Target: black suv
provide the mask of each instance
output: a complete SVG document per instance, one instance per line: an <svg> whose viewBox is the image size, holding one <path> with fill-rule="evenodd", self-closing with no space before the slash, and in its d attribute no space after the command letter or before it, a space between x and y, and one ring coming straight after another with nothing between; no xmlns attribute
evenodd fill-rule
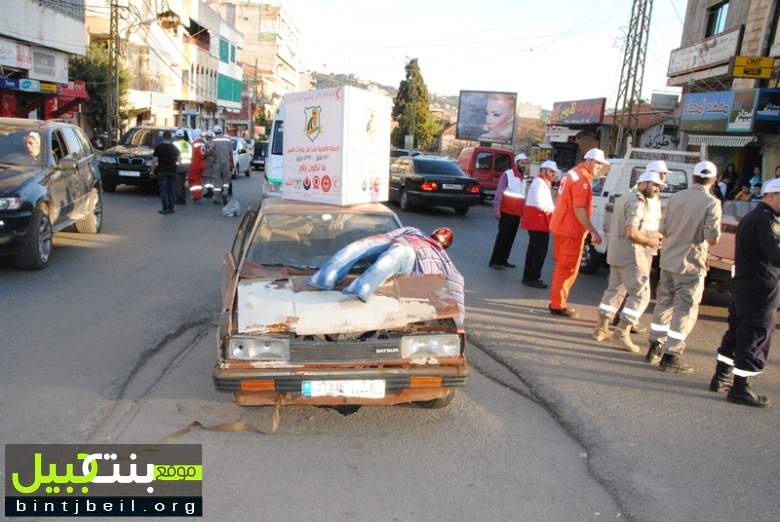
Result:
<svg viewBox="0 0 780 522"><path fill-rule="evenodd" d="M118 185L134 185L153 189L158 185L155 172L156 160L153 155L154 148L163 140L163 131L170 131L173 136L176 132L176 128L163 128L135 127L127 131L122 137L118 145L103 152L99 161L100 174L104 190L112 193ZM186 175L189 168L189 163L184 161L179 164L179 170ZM189 142L189 134L185 131L186 138Z"/></svg>
<svg viewBox="0 0 780 522"><path fill-rule="evenodd" d="M29 269L41 269L48 265L52 246L52 234L70 225L75 225L76 231L84 233L98 233L102 225L103 211L100 180L96 163L96 156L91 144L81 129L69 123L9 118L0 118L0 255L13 255L17 267Z"/></svg>

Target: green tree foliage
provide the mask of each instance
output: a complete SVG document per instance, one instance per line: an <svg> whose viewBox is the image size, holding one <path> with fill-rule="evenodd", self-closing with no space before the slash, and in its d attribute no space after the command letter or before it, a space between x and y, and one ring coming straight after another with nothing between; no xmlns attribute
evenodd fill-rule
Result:
<svg viewBox="0 0 780 522"><path fill-rule="evenodd" d="M69 74L70 78L84 81L90 98L84 103L84 114L91 129L96 132L106 131L106 108L109 77L109 58L107 49L103 46L94 43L89 46L86 56L71 56L69 64ZM129 84L129 76L125 68L121 65L119 73L119 102L121 119L125 119L127 115L124 109L127 104L127 92Z"/></svg>
<svg viewBox="0 0 780 522"><path fill-rule="evenodd" d="M441 123L434 119L430 111L430 95L421 73L417 59L410 60L406 67L406 79L401 81L394 102L392 116L398 123L398 127L393 130L391 141L395 147L404 147L404 136L409 133L413 120L414 122L415 148L427 150L431 148L434 144L437 134L441 132Z"/></svg>

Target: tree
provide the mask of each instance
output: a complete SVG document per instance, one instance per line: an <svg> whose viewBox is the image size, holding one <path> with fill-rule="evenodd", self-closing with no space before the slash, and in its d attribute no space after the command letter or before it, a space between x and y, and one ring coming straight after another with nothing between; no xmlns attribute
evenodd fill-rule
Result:
<svg viewBox="0 0 780 522"><path fill-rule="evenodd" d="M108 50L99 44L93 43L89 47L85 56L72 56L69 63L69 74L70 78L84 81L90 98L84 104L84 113L90 129L95 132L102 132L106 130L106 106L108 93L109 73L109 61ZM129 84L129 76L125 67L121 65L119 73L119 96L120 118L124 120L127 116L125 109L127 102L127 92Z"/></svg>
<svg viewBox="0 0 780 522"><path fill-rule="evenodd" d="M434 119L430 111L430 95L421 73L417 59L413 58L406 64L406 79L401 81L394 102L392 116L398 123L398 127L393 130L391 140L394 146L404 147L404 136L410 133L412 122L414 122L414 138L415 146L420 149L428 149L433 145L437 134L441 131L441 123Z"/></svg>

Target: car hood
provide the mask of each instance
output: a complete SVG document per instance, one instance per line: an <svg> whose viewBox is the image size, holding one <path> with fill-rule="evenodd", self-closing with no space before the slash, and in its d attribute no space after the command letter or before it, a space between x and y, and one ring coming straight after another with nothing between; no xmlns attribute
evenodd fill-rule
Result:
<svg viewBox="0 0 780 522"><path fill-rule="evenodd" d="M105 151L103 155L126 156L152 156L154 151L154 147L144 146L130 146L118 145Z"/></svg>
<svg viewBox="0 0 780 522"><path fill-rule="evenodd" d="M414 323L457 317L459 313L456 300L449 290L446 280L437 275L396 277L383 284L365 303L353 296L346 295L337 290L325 291L305 286L307 276L293 276L278 278L265 277L242 279L238 285L237 329L239 333L293 333L298 335L353 334L379 330L402 330Z"/></svg>
<svg viewBox="0 0 780 522"><path fill-rule="evenodd" d="M14 166L0 165L0 195L12 191L20 187L31 179L41 174L41 167L19 166Z"/></svg>

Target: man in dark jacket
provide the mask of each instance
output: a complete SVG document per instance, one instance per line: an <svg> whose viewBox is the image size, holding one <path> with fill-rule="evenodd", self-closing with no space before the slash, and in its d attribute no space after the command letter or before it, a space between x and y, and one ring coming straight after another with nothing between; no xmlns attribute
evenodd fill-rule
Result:
<svg viewBox="0 0 780 522"><path fill-rule="evenodd" d="M762 373L767 359L772 337L776 327L777 311L780 306L780 293L778 286L780 279L780 179L773 179L765 184L763 200L757 207L742 218L736 234L735 273L732 283L733 299L729 308L728 329L717 352L717 368L710 384L710 390L717 392L728 390L727 398L732 402L757 407L765 407L769 405L768 397L754 393L750 387L750 378Z"/></svg>
<svg viewBox="0 0 780 522"><path fill-rule="evenodd" d="M170 214L174 213L174 206L176 194L176 185L177 167L180 155L179 149L172 142L172 136L171 132L167 130L163 132L163 142L156 146L153 154L157 159L156 175L157 177L162 205L162 210L158 211L161 214Z"/></svg>

